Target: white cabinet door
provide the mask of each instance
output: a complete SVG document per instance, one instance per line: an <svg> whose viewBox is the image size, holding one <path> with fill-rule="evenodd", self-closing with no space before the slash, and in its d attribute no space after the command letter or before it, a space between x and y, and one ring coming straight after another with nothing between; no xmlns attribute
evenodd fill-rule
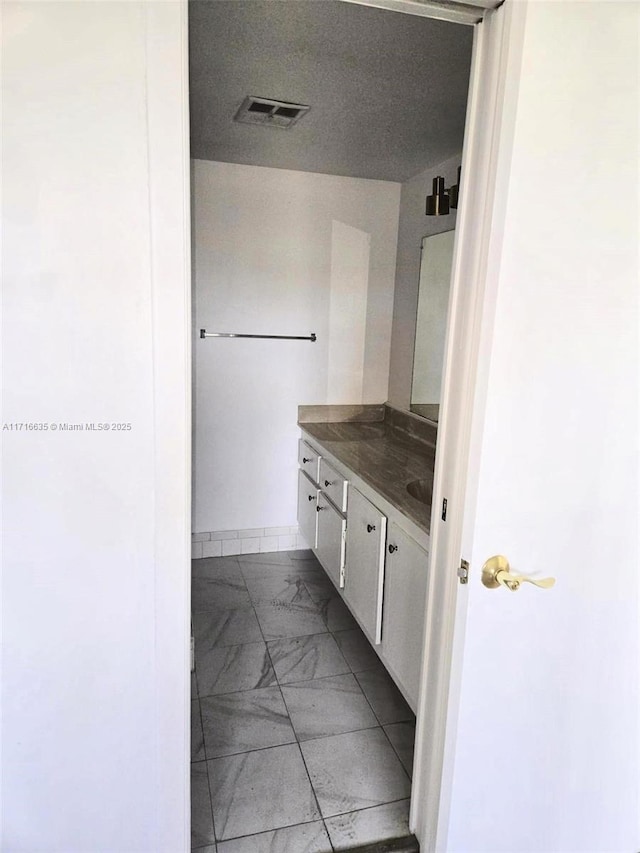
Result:
<svg viewBox="0 0 640 853"><path fill-rule="evenodd" d="M379 644L381 640L386 531L387 519L377 508L352 487L350 491L346 545L345 584L345 599L373 644Z"/></svg>
<svg viewBox="0 0 640 853"><path fill-rule="evenodd" d="M344 585L344 569L346 521L343 515L337 511L323 494L319 492L317 503L317 557L334 584L341 589Z"/></svg>
<svg viewBox="0 0 640 853"><path fill-rule="evenodd" d="M392 522L388 529L383 609L382 650L385 658L394 675L400 682L414 710L417 706L426 601L428 558L427 552Z"/></svg>
<svg viewBox="0 0 640 853"><path fill-rule="evenodd" d="M316 512L318 491L317 487L301 469L298 473L298 522L300 531L310 548L315 549L317 542L317 519L318 513Z"/></svg>

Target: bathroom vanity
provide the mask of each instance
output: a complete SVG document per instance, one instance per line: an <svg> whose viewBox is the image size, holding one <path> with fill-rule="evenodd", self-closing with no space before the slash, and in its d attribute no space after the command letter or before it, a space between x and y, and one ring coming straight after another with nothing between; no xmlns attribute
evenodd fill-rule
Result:
<svg viewBox="0 0 640 853"><path fill-rule="evenodd" d="M431 498L435 452L436 427L424 419L386 406L300 406L298 422L303 434L299 442L298 519L301 532L375 650L414 711L417 705L426 597Z"/></svg>

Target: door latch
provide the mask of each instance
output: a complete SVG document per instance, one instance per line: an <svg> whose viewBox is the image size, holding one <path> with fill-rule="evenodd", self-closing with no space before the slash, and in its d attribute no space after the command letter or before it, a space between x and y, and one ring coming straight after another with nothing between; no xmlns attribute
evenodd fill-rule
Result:
<svg viewBox="0 0 640 853"><path fill-rule="evenodd" d="M457 570L457 575L459 579L460 584L468 584L469 568L469 562L463 559L461 559L460 565Z"/></svg>

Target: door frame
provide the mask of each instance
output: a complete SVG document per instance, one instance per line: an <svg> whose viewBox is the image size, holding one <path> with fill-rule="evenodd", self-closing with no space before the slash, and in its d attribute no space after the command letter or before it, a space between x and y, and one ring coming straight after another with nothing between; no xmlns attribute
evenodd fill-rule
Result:
<svg viewBox="0 0 640 853"><path fill-rule="evenodd" d="M424 851L446 849L446 844L467 595L456 579L460 556L471 551L488 360L490 354L507 185L518 91L526 2L505 1L502 6L486 11L482 21L460 20L459 11L419 0L341 0L393 11L474 25L473 54L462 161L462 187L456 229L434 485L424 639L410 824ZM173 731L181 717L184 736L167 761L159 760L159 850L170 850L179 823L185 850L190 848L189 741L190 537L183 534L190 526L191 377L190 252L188 129L188 45L187 0L181 0L173 7L179 18L182 76L162 75L159 64L147 90L157 109L157 121L150 121L149 142L153 165L150 171L150 193L162 199L166 179L162 164L173 166L174 189L184 197L179 240L171 254L173 281L162 273L163 236L175 235L159 217L154 228L158 283L156 294L157 321L154 350L156 414L167 418L157 433L156 455L158 516L162 515L162 501L180 480L184 510L174 529L186 555L183 574L172 569L183 560L179 552L167 553L162 523L157 526L158 579L165 579L156 592L156 631L167 666L158 668L163 685L183 683L171 708L158 704L160 730ZM168 144L161 106L164 85L180 88L184 121ZM177 772L182 779L182 802L169 804ZM448 504L447 521L442 523L437 509L446 495ZM147 49L153 58L155 48L151 14ZM184 336L175 335L177 313L184 321ZM165 461L174 457L175 469L168 473ZM177 150L185 162L175 171ZM485 0L467 0L467 5L481 5ZM177 458L175 452L176 434L180 438ZM175 648L176 634L185 641Z"/></svg>
<svg viewBox="0 0 640 853"><path fill-rule="evenodd" d="M190 653L191 465L191 389L192 375L191 342L191 255L188 56L188 0L142 4L146 36L144 46L146 73L149 234L151 267L153 402L154 443L153 448L154 484L153 492L155 588L155 659L151 664L155 672L156 792L156 842L154 850L160 853L190 850L190 740L191 712Z"/></svg>
<svg viewBox="0 0 640 853"><path fill-rule="evenodd" d="M460 204L457 213L432 505L431 532L420 689L417 718L410 826L424 851L446 850L466 612L468 594L456 575L462 558L471 551L486 395L486 382L492 339L505 210L522 56L526 2L505 1L501 6L485 11L482 21L461 20L453 2L450 13L415 0L345 0L365 5L473 25L474 31L471 72L463 148ZM439 508L447 498L447 521L441 520Z"/></svg>

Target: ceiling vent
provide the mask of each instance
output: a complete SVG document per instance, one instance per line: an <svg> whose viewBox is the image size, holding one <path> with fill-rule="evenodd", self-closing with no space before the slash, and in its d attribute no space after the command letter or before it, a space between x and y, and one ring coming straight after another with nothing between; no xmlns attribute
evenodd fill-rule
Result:
<svg viewBox="0 0 640 853"><path fill-rule="evenodd" d="M244 101L234 117L234 121L283 129L289 129L309 111L309 106L271 99L252 96L248 96Z"/></svg>

